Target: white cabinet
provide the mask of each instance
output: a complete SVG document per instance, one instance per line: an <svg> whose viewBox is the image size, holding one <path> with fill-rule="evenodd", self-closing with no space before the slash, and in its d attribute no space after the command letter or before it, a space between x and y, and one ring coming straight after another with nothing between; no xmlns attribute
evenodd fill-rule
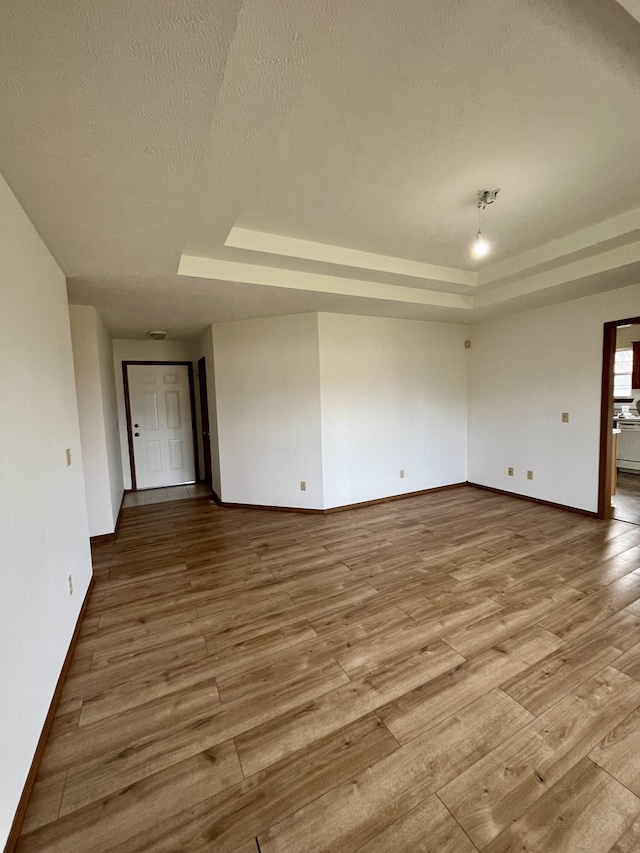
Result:
<svg viewBox="0 0 640 853"><path fill-rule="evenodd" d="M618 420L618 427L621 431L618 436L617 455L617 467L623 470L640 471L640 423L625 423L621 420Z"/></svg>

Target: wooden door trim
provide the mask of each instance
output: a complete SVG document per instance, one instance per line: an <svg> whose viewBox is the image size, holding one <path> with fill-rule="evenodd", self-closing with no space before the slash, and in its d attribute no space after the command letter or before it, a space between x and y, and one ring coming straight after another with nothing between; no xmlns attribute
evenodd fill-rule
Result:
<svg viewBox="0 0 640 853"><path fill-rule="evenodd" d="M609 518L611 514L611 479L610 474L613 461L612 457L613 437L612 431L613 417L613 398L614 368L616 337L617 327L624 325L640 325L640 317L632 317L605 323L603 333L603 351L601 397L601 422L600 431L598 505L597 517L601 519Z"/></svg>
<svg viewBox="0 0 640 853"><path fill-rule="evenodd" d="M207 375L206 356L202 356L197 362L199 384L198 382L200 410L200 415L202 438L203 460L203 480L213 491L213 473L211 455L211 429L208 404L208 394ZM207 425L207 436L208 454L205 445L204 428L205 414ZM206 406L206 414L203 410L203 386ZM209 479L207 479L207 459L208 457ZM203 384L203 372L204 374L204 387Z"/></svg>
<svg viewBox="0 0 640 853"><path fill-rule="evenodd" d="M190 397L191 426L194 460L194 474L196 482L198 481L199 465L194 384L193 363L189 361L139 360L122 361L124 395L128 445L132 486L131 491L137 491L137 486L133 442L133 435L131 419L130 392L129 388L128 371L128 365L144 365L187 366Z"/></svg>

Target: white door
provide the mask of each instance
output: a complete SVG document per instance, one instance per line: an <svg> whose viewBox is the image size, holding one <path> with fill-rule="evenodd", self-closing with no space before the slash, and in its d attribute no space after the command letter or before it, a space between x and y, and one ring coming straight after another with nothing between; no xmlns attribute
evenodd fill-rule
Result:
<svg viewBox="0 0 640 853"><path fill-rule="evenodd" d="M136 485L140 489L178 485L195 481L194 457L190 389L187 365L131 364L127 366Z"/></svg>

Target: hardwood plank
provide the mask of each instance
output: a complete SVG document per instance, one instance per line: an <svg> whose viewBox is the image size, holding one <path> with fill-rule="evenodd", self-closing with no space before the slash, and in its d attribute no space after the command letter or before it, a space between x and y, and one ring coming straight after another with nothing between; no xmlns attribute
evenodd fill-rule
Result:
<svg viewBox="0 0 640 853"><path fill-rule="evenodd" d="M552 613L565 610L567 606L578 602L584 597L584 593L565 586L560 586L545 590L542 594L534 595L510 605L497 613L489 616L459 631L443 638L457 651L466 657L491 647L539 621L541 626L554 633L553 629L540 620Z"/></svg>
<svg viewBox="0 0 640 853"><path fill-rule="evenodd" d="M635 794L640 797L640 709L636 709L609 732L597 746L589 753L589 757L596 763Z"/></svg>
<svg viewBox="0 0 640 853"><path fill-rule="evenodd" d="M85 739L92 739L91 748L84 749L84 762L76 761L69 767L69 752L65 757L69 771L63 796L61 814L129 785L150 773L162 770L212 746L223 742L283 714L301 702L345 684L349 679L333 660L310 671L298 676L287 675L279 684L255 685L253 691L237 700L220 705L187 703L185 699L200 690L200 686L185 693L180 706L175 706L176 713L167 717L163 726L157 721L150 736L148 721L162 704L155 702L121 715L119 724L131 716L128 735L116 734L108 719L81 730ZM74 743L76 756L79 747Z"/></svg>
<svg viewBox="0 0 640 853"><path fill-rule="evenodd" d="M91 696L116 685L124 683L146 674L153 674L183 664L194 662L206 656L206 646L203 637L194 637L182 641L176 645L171 644L132 654L116 663L69 676L65 681L62 696L63 700L78 700L82 702L85 696Z"/></svg>
<svg viewBox="0 0 640 853"><path fill-rule="evenodd" d="M168 820L162 822L152 830L128 841L122 852L133 849L140 853L173 853L177 850L201 853L215 849L216 853L231 851L244 839L249 839L315 799L327 790L356 775L369 766L398 748L397 743L375 715L369 715L312 744L308 750L298 752Z"/></svg>
<svg viewBox="0 0 640 853"><path fill-rule="evenodd" d="M407 600L399 605L405 612L422 625L423 629L428 628L433 631L433 637L441 638L448 634L502 609L501 605L486 596L470 596L460 595L457 590L453 589L442 595Z"/></svg>
<svg viewBox="0 0 640 853"><path fill-rule="evenodd" d="M606 619L618 611L626 607L640 597L640 575L627 575L602 589L587 596L583 599L540 621L540 625L564 639L570 639L584 633L590 628Z"/></svg>
<svg viewBox="0 0 640 853"><path fill-rule="evenodd" d="M368 842L364 848L369 853L387 853L392 850L396 853L476 853L476 848L471 842L436 795L433 795Z"/></svg>
<svg viewBox="0 0 640 853"><path fill-rule="evenodd" d="M338 851L345 853L356 851L424 801L447 781L480 758L532 718L515 702L499 691L493 691L459 713L439 724L409 746L403 747L370 767L352 781L338 786L257 837L262 853Z"/></svg>
<svg viewBox="0 0 640 853"><path fill-rule="evenodd" d="M533 665L555 651L562 645L562 641L555 635L537 625L521 631L510 637L496 644L496 649L527 664Z"/></svg>
<svg viewBox="0 0 640 853"><path fill-rule="evenodd" d="M640 681L640 642L629 649L629 650L615 660L614 664L616 669Z"/></svg>
<svg viewBox="0 0 640 853"><path fill-rule="evenodd" d="M347 644L348 649L336 651L335 657L351 679L356 679L368 673L390 665L395 661L428 648L429 644L437 640L438 630L425 630L424 626L409 620L390 630L377 632L370 636Z"/></svg>
<svg viewBox="0 0 640 853"><path fill-rule="evenodd" d="M640 819L636 819L628 828L611 848L609 853L636 853L640 848Z"/></svg>
<svg viewBox="0 0 640 853"><path fill-rule="evenodd" d="M129 635L111 644L109 643L94 649L91 668L96 669L128 660L147 651L160 650L181 644L183 640L198 639L202 637L202 632L197 618L187 622L180 622L168 629L137 635Z"/></svg>
<svg viewBox="0 0 640 853"><path fill-rule="evenodd" d="M227 598L222 598L211 601L206 593L208 599L200 601L195 607L200 617L208 616L218 613L227 617L232 614L239 619L250 619L262 614L272 612L276 610L285 610L293 605L292 599L285 592L277 593L268 589L258 588L234 594L231 601Z"/></svg>
<svg viewBox="0 0 640 853"><path fill-rule="evenodd" d="M116 726L108 719L102 720L78 730L59 736L50 744L46 757L47 765L56 770L76 768L79 763L116 750L122 750L140 739L148 736L149 731L157 731L173 724L186 723L215 709L220 703L215 680L209 679L185 693L162 697L138 708L125 711L120 715Z"/></svg>
<svg viewBox="0 0 640 853"><path fill-rule="evenodd" d="M640 640L640 619L624 612L619 612L606 621L579 635L575 640L562 644L560 648L522 673L518 674L502 685L502 689L537 716L605 666L613 662L626 650Z"/></svg>
<svg viewBox="0 0 640 853"><path fill-rule="evenodd" d="M478 847L483 848L524 811L534 803L597 744L606 734L640 704L640 685L608 666L548 710L439 792L439 796Z"/></svg>
<svg viewBox="0 0 640 853"><path fill-rule="evenodd" d="M212 673L219 677L227 673L238 674L246 669L252 669L264 662L272 660L274 656L285 654L298 647L308 645L308 641L317 640L317 634L308 623L303 621L291 623L281 628L258 635L210 653L207 659L211 668Z"/></svg>
<svg viewBox="0 0 640 853"><path fill-rule="evenodd" d="M567 579L572 586L589 593L608 585L622 577L640 568L640 546L636 546L604 561L598 560L587 569L583 568L567 574Z"/></svg>
<svg viewBox="0 0 640 853"><path fill-rule="evenodd" d="M124 842L136 832L151 829L161 820L214 795L238 781L242 776L233 742L229 741L207 750L165 770L147 777L102 799L97 800L82 808L21 837L17 849L19 853L46 850L52 853L67 853L71 850L90 850L94 853L110 850L115 846Z"/></svg>
<svg viewBox="0 0 640 853"><path fill-rule="evenodd" d="M230 624L220 629L219 624L214 627L210 625L209 631L204 634L208 653L214 653L222 649L265 633L283 628L296 622L305 621L320 617L332 611L338 606L361 604L369 598L378 596L376 590L365 584L353 585L346 591L339 589L320 590L311 602L297 605L283 612L272 612L249 623L243 621L241 624ZM206 627L200 622L200 628Z"/></svg>
<svg viewBox="0 0 640 853"><path fill-rule="evenodd" d="M355 720L372 712L390 700L458 665L462 659L442 642L428 646L425 650L391 666L370 674L359 680L345 685L306 704L302 704L239 736L236 743L244 773L248 776L254 774L270 764Z"/></svg>
<svg viewBox="0 0 640 853"><path fill-rule="evenodd" d="M50 731L50 738L57 738L69 732L75 731L78 727L81 717L83 702L82 698L64 698L59 702Z"/></svg>
<svg viewBox="0 0 640 853"><path fill-rule="evenodd" d="M132 618L103 626L92 634L82 645L86 649L100 650L106 648L113 649L132 640L137 646L142 647L149 637L165 634L175 627L191 623L199 617L195 606L178 607L177 602L171 611L158 613L153 615L132 615Z"/></svg>
<svg viewBox="0 0 640 853"><path fill-rule="evenodd" d="M47 773L40 771L36 779L32 792L28 810L22 826L22 833L29 832L55 820L58 816L67 772Z"/></svg>
<svg viewBox="0 0 640 853"><path fill-rule="evenodd" d="M159 698L173 694L205 681L211 685L210 702L212 706L219 704L220 700L217 684L212 684L213 668L209 658L202 658L190 664L182 663L156 674L146 674L88 696L83 700L79 721L79 726L87 726L106 718L140 706Z"/></svg>
<svg viewBox="0 0 640 853"><path fill-rule="evenodd" d="M515 850L526 850L531 853L573 853L584 850L590 853L609 853L612 845L640 813L640 800L585 757L578 763L490 844L484 848L484 853L510 853Z"/></svg>
<svg viewBox="0 0 640 853"><path fill-rule="evenodd" d="M366 638L384 631L390 630L400 625L412 622L411 618L394 603L389 603L384 597L376 599L367 599L364 604L344 609L339 609L330 615L309 621L321 640L325 638L331 643L339 642L352 643L362 638Z"/></svg>
<svg viewBox="0 0 640 853"><path fill-rule="evenodd" d="M428 728L438 723L480 697L525 668L526 664L510 655L493 648L453 667L446 673L405 692L393 701L380 707L378 714L400 743L406 743Z"/></svg>
<svg viewBox="0 0 640 853"><path fill-rule="evenodd" d="M349 682L349 678L334 660L322 649L316 649L313 644L306 644L300 647L289 648L279 653L275 660L258 655L254 666L246 664L241 668L227 670L216 678L222 698L226 704L257 700L261 695L275 694L293 680L301 680L307 678L315 681L319 672L325 672L338 677L338 682L331 689Z"/></svg>

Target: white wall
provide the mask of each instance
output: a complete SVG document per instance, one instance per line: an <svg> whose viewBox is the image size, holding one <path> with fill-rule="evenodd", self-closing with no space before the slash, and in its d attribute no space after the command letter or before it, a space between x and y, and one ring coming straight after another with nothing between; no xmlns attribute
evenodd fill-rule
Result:
<svg viewBox="0 0 640 853"><path fill-rule="evenodd" d="M630 287L476 324L471 330L469 416L469 481L591 511L597 511L603 323L640 314L640 284ZM570 423L561 423L561 412L569 412ZM534 480L526 480L526 470L534 470ZM507 477L508 466L515 467L515 477Z"/></svg>
<svg viewBox="0 0 640 853"><path fill-rule="evenodd" d="M85 481L85 486L90 536L96 536L113 533L123 493L123 488L111 339L94 307L70 305L69 309Z"/></svg>
<svg viewBox="0 0 640 853"><path fill-rule="evenodd" d="M0 650L0 688L3 700L0 704L0 847L4 846L92 573L65 278L4 181L0 178L0 400ZM69 596L67 576L73 575L74 593ZM72 466L66 467L66 448L71 448Z"/></svg>
<svg viewBox="0 0 640 853"><path fill-rule="evenodd" d="M91 306L71 306L69 311L81 440L89 530L91 536L113 532L114 526L104 423L97 340L96 309Z"/></svg>
<svg viewBox="0 0 640 853"><path fill-rule="evenodd" d="M118 518L124 491L122 461L121 456L118 413L112 340L100 316L96 313L96 324L100 381L106 445L107 461L109 474L110 496L114 529Z"/></svg>
<svg viewBox="0 0 640 853"><path fill-rule="evenodd" d="M214 325L213 331L221 479L221 497L223 501L264 505L316 508L323 508L320 418L318 319L315 313ZM300 491L300 481L306 481L307 491Z"/></svg>
<svg viewBox="0 0 640 853"><path fill-rule="evenodd" d="M168 341L113 339L113 350L120 442L121 462L123 475L124 489L131 489L131 472L126 424L126 414L124 398L122 361L148 361L152 362L171 361L193 361L193 343L182 341Z"/></svg>
<svg viewBox="0 0 640 853"><path fill-rule="evenodd" d="M213 327L209 326L196 342L196 351L194 356L196 376L198 376L198 360L204 356L206 370L211 456L212 478L213 491L220 497L221 492L220 461L218 434L214 352L213 337ZM201 476L204 476L203 457L200 453L200 464ZM199 401L198 385L196 380L196 397ZM200 441L200 451L202 446Z"/></svg>
<svg viewBox="0 0 640 853"><path fill-rule="evenodd" d="M467 353L463 343L469 334L467 326L347 315L319 314L319 325L323 464L325 508L462 482L467 479ZM405 473L404 479L399 478L401 468Z"/></svg>
<svg viewBox="0 0 640 853"><path fill-rule="evenodd" d="M617 330L616 337L616 348L618 349L631 347L634 342L640 341L640 324L634 324L636 325L626 326Z"/></svg>

